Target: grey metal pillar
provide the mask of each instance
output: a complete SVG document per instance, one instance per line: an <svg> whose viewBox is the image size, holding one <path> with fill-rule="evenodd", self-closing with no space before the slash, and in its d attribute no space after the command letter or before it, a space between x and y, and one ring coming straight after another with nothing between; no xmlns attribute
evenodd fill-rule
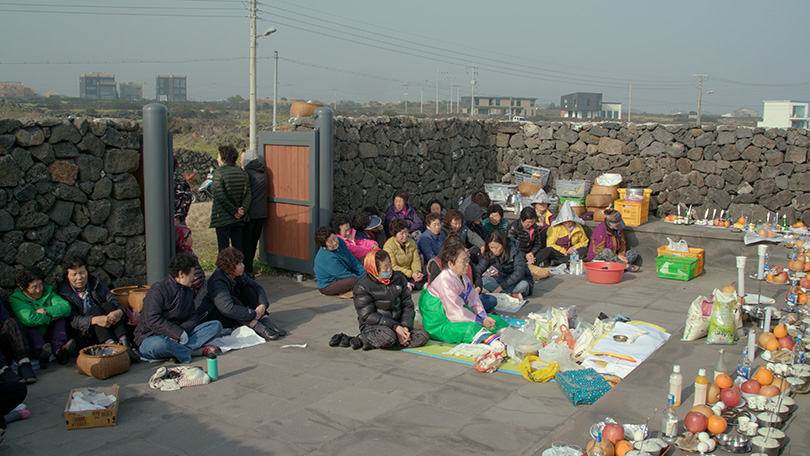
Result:
<svg viewBox="0 0 810 456"><path fill-rule="evenodd" d="M319 196L319 218L317 222L318 225L327 225L331 219L333 210L333 170L334 156L333 133L333 110L328 107L322 107L315 110L316 117L314 125L318 132L318 138L319 146L318 151L319 171L318 182Z"/></svg>
<svg viewBox="0 0 810 456"><path fill-rule="evenodd" d="M173 223L171 203L173 199L173 191L170 187L171 178L170 173L171 158L169 156L167 119L167 107L158 103L152 103L143 107L143 160L145 223L147 274L147 283L151 285L167 276L167 264L170 258L173 244L170 234Z"/></svg>

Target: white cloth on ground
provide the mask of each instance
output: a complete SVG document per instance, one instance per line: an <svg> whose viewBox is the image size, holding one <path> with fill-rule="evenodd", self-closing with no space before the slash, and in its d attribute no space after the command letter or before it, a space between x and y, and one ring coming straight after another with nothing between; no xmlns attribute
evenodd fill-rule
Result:
<svg viewBox="0 0 810 456"><path fill-rule="evenodd" d="M222 353L229 351L253 346L267 342L262 338L251 328L247 326L240 326L233 331L230 335L216 338L209 342L210 345L218 346Z"/></svg>

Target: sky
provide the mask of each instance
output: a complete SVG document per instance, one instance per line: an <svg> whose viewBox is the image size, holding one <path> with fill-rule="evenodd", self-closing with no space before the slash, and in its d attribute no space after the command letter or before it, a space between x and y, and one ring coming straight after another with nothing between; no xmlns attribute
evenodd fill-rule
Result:
<svg viewBox="0 0 810 456"><path fill-rule="evenodd" d="M621 102L625 112L632 97L632 112L665 113L696 110L699 90L697 74L703 74L703 112L721 114L745 107L761 112L763 100L810 100L810 61L803 54L810 4L807 0L756 1L742 0L655 0L580 1L510 0L497 2L476 0L332 1L259 0L257 34L273 26L278 32L258 39L258 97L273 97L273 51L278 51L279 98L319 100L331 104L333 100L384 101L410 101L435 101L438 75L439 100L448 100L453 83L453 95L470 96L472 67L476 67L476 95L536 97L538 105L559 104L560 96L572 92L602 92L604 101ZM234 95L249 96L250 2L231 0L0 0L0 81L17 81L41 94L54 90L66 96L79 96L79 75L94 72L114 74L117 82L142 82L145 96L154 97L156 74L187 75L189 100L224 99Z"/></svg>

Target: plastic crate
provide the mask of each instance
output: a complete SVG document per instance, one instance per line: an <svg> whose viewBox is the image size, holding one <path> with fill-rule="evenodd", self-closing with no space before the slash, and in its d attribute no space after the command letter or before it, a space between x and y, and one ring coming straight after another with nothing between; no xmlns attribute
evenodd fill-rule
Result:
<svg viewBox="0 0 810 456"><path fill-rule="evenodd" d="M538 185L542 188L546 186L550 174L550 170L545 168L535 167L527 165L519 165L514 169L513 173L515 177L515 184L519 184L525 182L530 182Z"/></svg>
<svg viewBox="0 0 810 456"><path fill-rule="evenodd" d="M498 203L502 203L506 201L508 196L516 191L517 186L513 185L495 183L484 183L484 189L492 201Z"/></svg>
<svg viewBox="0 0 810 456"><path fill-rule="evenodd" d="M649 199L646 199L642 202L631 202L624 200L617 200L614 204L614 209L620 212L626 226L640 226L648 221L649 211Z"/></svg>
<svg viewBox="0 0 810 456"><path fill-rule="evenodd" d="M583 198L559 197L559 204L558 208L561 208L564 203L568 201L570 201L576 205L585 206L585 199Z"/></svg>
<svg viewBox="0 0 810 456"><path fill-rule="evenodd" d="M705 253L704 249L694 248L689 247L689 252L681 252L669 250L667 245L658 248L657 251L658 256L665 256L663 255L687 258L694 258L698 259L695 270L695 276L699 276L703 271L705 257Z"/></svg>
<svg viewBox="0 0 810 456"><path fill-rule="evenodd" d="M678 257L669 255L656 256L657 270L657 276L661 278L685 281L691 280L695 275L695 271L698 259L694 258Z"/></svg>
<svg viewBox="0 0 810 456"><path fill-rule="evenodd" d="M584 198L589 192L591 184L589 181L581 180L556 180L556 192L558 197L563 198L563 197Z"/></svg>
<svg viewBox="0 0 810 456"><path fill-rule="evenodd" d="M619 188L618 191L620 200L625 200L626 198L626 188ZM648 189L644 189L644 200L649 201L651 194L651 189L647 188Z"/></svg>

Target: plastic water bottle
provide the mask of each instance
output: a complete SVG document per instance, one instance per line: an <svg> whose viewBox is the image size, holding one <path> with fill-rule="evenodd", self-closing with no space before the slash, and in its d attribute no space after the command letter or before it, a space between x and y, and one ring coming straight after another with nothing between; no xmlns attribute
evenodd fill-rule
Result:
<svg viewBox="0 0 810 456"><path fill-rule="evenodd" d="M515 215L519 215L522 208L521 205L521 194L518 192L515 197L514 210Z"/></svg>
<svg viewBox="0 0 810 456"><path fill-rule="evenodd" d="M570 256L569 262L570 270L571 274L576 275L580 275L582 267L581 266L581 262L579 258L578 252L575 250Z"/></svg>
<svg viewBox="0 0 810 456"><path fill-rule="evenodd" d="M679 418L674 403L674 397L671 393L668 397L668 405L662 416L662 422L661 433L666 441L673 441L679 435Z"/></svg>
<svg viewBox="0 0 810 456"><path fill-rule="evenodd" d="M751 378L751 361L749 355L748 348L745 348L742 357L739 361L737 367L737 378L748 380Z"/></svg>
<svg viewBox="0 0 810 456"><path fill-rule="evenodd" d="M794 346L793 357L794 365L799 365L804 364L807 359L806 353L806 349L802 339L801 335L799 335Z"/></svg>
<svg viewBox="0 0 810 456"><path fill-rule="evenodd" d="M792 253L792 261L796 261L799 255L799 250L798 245L794 244L793 250Z"/></svg>
<svg viewBox="0 0 810 456"><path fill-rule="evenodd" d="M207 358L207 373L210 378L213 381L218 379L218 359L216 353L210 353Z"/></svg>
<svg viewBox="0 0 810 456"><path fill-rule="evenodd" d="M764 256L763 276L767 276L769 273L770 268L769 263L769 255L767 249Z"/></svg>

